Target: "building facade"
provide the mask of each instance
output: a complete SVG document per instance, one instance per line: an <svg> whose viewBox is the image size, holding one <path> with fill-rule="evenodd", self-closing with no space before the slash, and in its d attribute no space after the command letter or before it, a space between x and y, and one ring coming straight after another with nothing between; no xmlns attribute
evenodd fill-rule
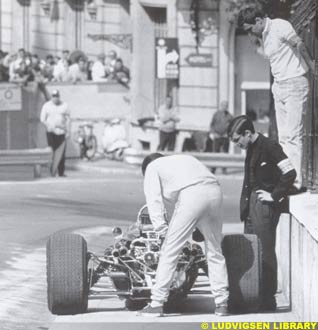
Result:
<svg viewBox="0 0 318 330"><path fill-rule="evenodd" d="M136 119L153 117L167 94L172 95L180 113L181 120L179 127L186 129L207 131L212 117L220 102L224 100L229 101L229 112L237 114L244 113L248 107L266 107L268 102L269 80L269 71L267 62L261 59L251 48L246 36L237 36L234 24L230 22L226 10L225 1L213 0L12 0L0 0L0 19L1 30L0 39L0 48L5 51L13 52L22 47L44 58L47 54L60 55L63 49L83 51L93 61L99 53L115 50L131 70L130 100L131 110L131 118ZM172 38L177 40L177 45L172 62L178 62L178 79L157 79L158 58L156 38Z"/></svg>

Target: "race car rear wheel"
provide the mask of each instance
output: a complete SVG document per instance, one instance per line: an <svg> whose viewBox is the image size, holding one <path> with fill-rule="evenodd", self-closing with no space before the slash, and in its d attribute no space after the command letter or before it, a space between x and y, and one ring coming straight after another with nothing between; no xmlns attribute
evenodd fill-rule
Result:
<svg viewBox="0 0 318 330"><path fill-rule="evenodd" d="M226 235L223 240L222 245L223 253L225 257L227 266L229 281L229 308L232 313L237 313L257 311L259 309L261 293L261 278L262 274L261 259L261 245L256 235L246 234L235 234L231 235Z"/></svg>
<svg viewBox="0 0 318 330"><path fill-rule="evenodd" d="M84 238L77 234L72 234L58 233L52 235L47 242L47 279L48 309L54 314L63 315L81 313L87 311L89 286L88 283L88 271L87 244Z"/></svg>

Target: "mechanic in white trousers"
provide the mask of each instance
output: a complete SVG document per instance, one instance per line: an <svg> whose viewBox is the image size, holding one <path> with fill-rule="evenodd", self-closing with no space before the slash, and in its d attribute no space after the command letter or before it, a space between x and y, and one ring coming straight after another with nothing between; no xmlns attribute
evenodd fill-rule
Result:
<svg viewBox="0 0 318 330"><path fill-rule="evenodd" d="M228 278L225 260L221 250L222 230L221 210L222 206L222 193L218 182L214 175L197 159L188 155L178 155L164 156L159 153L148 155L144 160L142 166L144 177L144 191L150 217L156 231L165 237L156 274L156 282L152 290L151 303L142 310L142 315L149 316L163 316L163 304L167 301L170 287L177 264L180 252L196 227L204 236L210 283L216 306L215 315L228 315ZM165 216L168 203L174 205L174 210L169 224Z"/></svg>

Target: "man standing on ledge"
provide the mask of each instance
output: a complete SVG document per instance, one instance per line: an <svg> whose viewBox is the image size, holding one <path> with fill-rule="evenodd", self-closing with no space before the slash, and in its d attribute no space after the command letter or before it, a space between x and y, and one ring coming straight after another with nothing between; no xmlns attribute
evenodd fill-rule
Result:
<svg viewBox="0 0 318 330"><path fill-rule="evenodd" d="M163 304L168 300L169 291L178 260L180 252L196 227L200 230L204 237L209 279L216 306L215 314L221 316L228 315L228 277L225 259L221 251L222 228L221 210L222 206L222 193L218 182L214 175L200 162L194 157L187 155L176 155L166 156L156 153L146 157L142 164L142 170L144 177L144 190L150 218L155 229L164 240L161 250L158 267L156 273L156 282L152 289L151 296L152 302L141 311L142 315L149 316L163 316ZM165 215L168 206L173 206L174 210L170 220Z"/></svg>
<svg viewBox="0 0 318 330"><path fill-rule="evenodd" d="M256 234L260 241L262 246L262 271L263 277L261 290L262 300L260 307L262 311L272 311L276 310L276 303L275 296L277 289L277 260L275 251L276 235L276 230L280 216L283 210L283 201L286 196L288 191L293 184L296 177L296 171L278 143L266 137L259 133L256 133L252 122L247 116L237 116L230 124L228 128L228 135L232 142L242 149L246 150L245 171L240 203L240 213L241 221L244 221L244 232L247 234Z"/></svg>
<svg viewBox="0 0 318 330"><path fill-rule="evenodd" d="M308 67L314 72L314 63L301 39L296 33L293 27L288 21L281 19L271 19L265 16L264 12L255 7L249 7L240 11L238 17L238 24L249 34L256 39L255 42L262 46L262 52L265 57L269 59L274 82L272 88L275 104L279 141L295 168L297 175L294 185L293 193L301 192L306 190L302 185L302 177L301 168L303 145L302 137L303 133L303 115L306 111L309 91L309 83L306 75L308 71Z"/></svg>
<svg viewBox="0 0 318 330"><path fill-rule="evenodd" d="M53 157L51 167L51 174L54 178L57 174L61 177L65 177L65 161L66 139L67 135L69 131L70 121L70 113L68 109L68 105L60 100L60 94L58 90L53 90L51 94L52 98L47 102L43 106L41 111L40 120L44 124L46 128L47 140L48 145L52 148L53 153Z"/></svg>

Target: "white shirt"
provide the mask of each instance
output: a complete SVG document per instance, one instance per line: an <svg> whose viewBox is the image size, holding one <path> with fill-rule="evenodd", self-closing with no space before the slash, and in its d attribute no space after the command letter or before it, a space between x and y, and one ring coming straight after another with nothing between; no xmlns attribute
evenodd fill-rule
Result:
<svg viewBox="0 0 318 330"><path fill-rule="evenodd" d="M159 107L158 112L160 124L159 125L159 130L163 131L168 133L173 132L176 130L176 124L179 120L178 113L177 109L173 107L169 109L168 110L165 104L164 104Z"/></svg>
<svg viewBox="0 0 318 330"><path fill-rule="evenodd" d="M80 70L78 63L73 63L69 68L70 79L74 82L81 81L79 82L86 81L87 79L87 73L83 71Z"/></svg>
<svg viewBox="0 0 318 330"><path fill-rule="evenodd" d="M68 121L70 114L68 106L65 102L61 102L58 106L51 101L47 101L43 106L41 112L40 119L42 123L44 123L47 129L47 132L51 132L57 135L62 135L67 133L67 129Z"/></svg>
<svg viewBox="0 0 318 330"><path fill-rule="evenodd" d="M107 81L107 78L105 78L105 66L99 61L95 61L92 67L92 80L96 82L105 81Z"/></svg>
<svg viewBox="0 0 318 330"><path fill-rule="evenodd" d="M144 191L150 217L156 231L157 231L163 234L167 231L168 225L165 215L168 204L174 206L177 201L180 191L190 186L208 183L218 184L216 177L199 161L192 156L186 155L173 155L159 158L151 162L146 169L144 181Z"/></svg>
<svg viewBox="0 0 318 330"><path fill-rule="evenodd" d="M272 73L274 77L275 81L281 81L297 77L303 75L308 71L308 67L297 48L292 46L287 42L289 40L297 35L292 25L288 21L281 19L272 19L266 18L266 23L262 38L265 57L269 59Z"/></svg>

